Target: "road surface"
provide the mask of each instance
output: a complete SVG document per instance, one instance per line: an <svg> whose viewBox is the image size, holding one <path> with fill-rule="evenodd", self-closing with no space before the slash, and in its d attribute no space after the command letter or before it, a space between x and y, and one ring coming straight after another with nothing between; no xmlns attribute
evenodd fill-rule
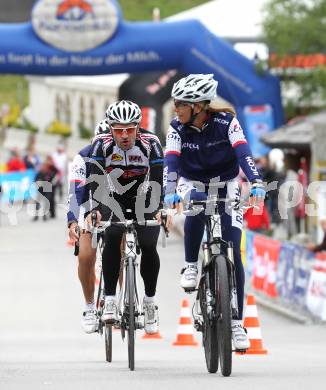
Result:
<svg viewBox="0 0 326 390"><path fill-rule="evenodd" d="M127 343L123 344L118 330L113 336L114 342L113 363L105 363L104 340L97 334L87 335L83 333L80 324L83 302L81 290L76 271L76 259L72 254L72 248L66 245L67 240L63 208L60 208L58 220L32 222L25 209L18 214L16 226L9 225L7 217L2 214L0 258L1 265L0 280L0 389L79 389L154 389L207 389L212 387L236 390L251 389L306 389L324 385L326 381L326 361L325 357L326 327L319 325L302 325L258 306L264 347L268 350L268 355L234 356L232 377L224 378L219 374L207 374L200 333L193 335L200 345L196 347L181 347L171 346L176 337L182 298L186 297L192 302L194 296L184 295L179 286L179 274L183 258L182 240L176 235L172 235L165 250L160 247L161 267L157 297L160 310L160 340L142 340L142 331L136 336L136 372L129 372L127 361Z"/></svg>

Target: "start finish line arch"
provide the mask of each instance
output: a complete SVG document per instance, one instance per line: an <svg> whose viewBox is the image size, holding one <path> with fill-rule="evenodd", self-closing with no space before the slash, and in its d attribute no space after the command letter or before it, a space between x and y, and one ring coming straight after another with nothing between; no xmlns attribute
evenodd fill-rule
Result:
<svg viewBox="0 0 326 390"><path fill-rule="evenodd" d="M267 73L261 76L256 73L254 63L235 51L231 46L208 31L201 23L194 20L175 22L127 22L123 20L118 3L114 0L40 0L33 6L31 22L16 24L0 24L0 73L39 75L89 75L148 72L176 69L185 74L194 73L213 73L219 82L218 93L221 97L233 104L249 138L257 120L257 113L260 112L260 126L256 132L268 130L281 126L284 120L280 91L280 84L277 78ZM264 107L262 116L258 107Z"/></svg>

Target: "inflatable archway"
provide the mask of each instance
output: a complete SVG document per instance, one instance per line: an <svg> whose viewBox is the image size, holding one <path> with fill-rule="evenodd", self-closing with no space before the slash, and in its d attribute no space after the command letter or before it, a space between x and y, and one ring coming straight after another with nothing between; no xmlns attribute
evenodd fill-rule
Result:
<svg viewBox="0 0 326 390"><path fill-rule="evenodd" d="M257 132L268 128L276 128L283 124L283 113L280 94L280 87L278 79L269 74L261 76L256 73L254 64L232 48L229 44L212 34L200 23L194 20L175 22L129 22L123 21L118 3L114 0L38 0L32 11L31 22L16 24L0 24L0 73L9 73L39 75L91 75L121 73L131 73L177 69L183 73L213 73L219 82L218 94L232 103L236 109L239 117L249 134L251 126ZM264 107L262 116L258 108ZM260 119L257 127L257 111Z"/></svg>

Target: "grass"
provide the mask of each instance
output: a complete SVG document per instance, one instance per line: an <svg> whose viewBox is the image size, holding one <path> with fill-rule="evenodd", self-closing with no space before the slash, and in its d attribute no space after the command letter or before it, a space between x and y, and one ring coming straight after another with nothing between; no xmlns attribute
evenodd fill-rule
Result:
<svg viewBox="0 0 326 390"><path fill-rule="evenodd" d="M159 8L162 19L172 15L194 7L207 2L207 0L120 0L119 2L121 7L124 19L132 21L141 20L152 20L152 12L155 7Z"/></svg>
<svg viewBox="0 0 326 390"><path fill-rule="evenodd" d="M130 21L137 21L146 20L148 21L152 19L152 11L156 6L160 9L161 17L162 19L169 16L191 8L207 2L207 0L120 0L120 4L124 19ZM13 75L0 75L0 111L2 105L5 104L13 105L18 103L22 107L28 106L28 84L24 77L25 76Z"/></svg>

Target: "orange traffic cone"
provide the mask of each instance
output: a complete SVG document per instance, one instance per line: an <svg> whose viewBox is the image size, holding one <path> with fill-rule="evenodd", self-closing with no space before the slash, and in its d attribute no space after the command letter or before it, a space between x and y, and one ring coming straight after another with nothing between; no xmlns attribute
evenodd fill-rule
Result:
<svg viewBox="0 0 326 390"><path fill-rule="evenodd" d="M263 348L261 332L259 323L257 307L255 301L255 297L252 295L247 295L247 304L245 310L245 315L243 327L247 329L248 335L250 341L250 345L249 349L244 354L267 354L267 350Z"/></svg>
<svg viewBox="0 0 326 390"><path fill-rule="evenodd" d="M187 299L182 300L182 306L180 316L179 325L177 333L177 338L175 342L172 344L175 346L195 346L199 344L194 340L193 329L191 318L189 303Z"/></svg>
<svg viewBox="0 0 326 390"><path fill-rule="evenodd" d="M74 246L74 244L73 240L68 238L67 243L68 248L70 246Z"/></svg>
<svg viewBox="0 0 326 390"><path fill-rule="evenodd" d="M142 337L142 339L162 339L162 335L161 337L159 330L157 333L151 334L147 334L146 331Z"/></svg>

